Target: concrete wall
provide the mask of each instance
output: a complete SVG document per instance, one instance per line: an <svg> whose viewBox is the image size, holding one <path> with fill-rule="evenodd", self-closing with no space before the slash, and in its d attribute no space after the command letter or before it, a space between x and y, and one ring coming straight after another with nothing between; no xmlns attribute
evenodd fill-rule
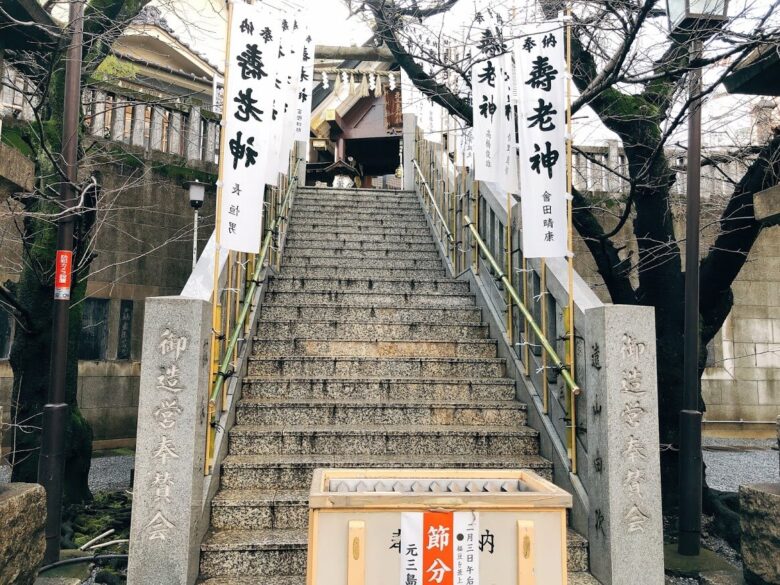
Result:
<svg viewBox="0 0 780 585"><path fill-rule="evenodd" d="M95 244L96 257L93 263L87 291L88 298L109 299L106 353L105 361L79 361L78 399L80 407L93 428L98 446L109 447L132 442L136 429L144 300L148 297L179 294L191 271L193 214L181 179L172 177L175 167L183 166L183 159L145 153L145 167L93 161L94 170L101 171L103 188ZM18 257L18 240L7 218L0 217L0 235L4 236L3 252L0 256L0 277L15 280L14 259ZM129 359L117 360L121 301L132 301L131 351ZM208 192L198 235L201 250L213 230L214 194ZM0 360L0 405L11 404L12 372L7 360ZM203 165L200 169L214 173L214 165Z"/></svg>
<svg viewBox="0 0 780 585"><path fill-rule="evenodd" d="M713 347L712 366L705 370L702 387L707 409L705 419L709 421L748 421L773 423L780 412L780 225L763 229L748 257L747 262L733 286L735 301L731 314L716 338Z"/></svg>

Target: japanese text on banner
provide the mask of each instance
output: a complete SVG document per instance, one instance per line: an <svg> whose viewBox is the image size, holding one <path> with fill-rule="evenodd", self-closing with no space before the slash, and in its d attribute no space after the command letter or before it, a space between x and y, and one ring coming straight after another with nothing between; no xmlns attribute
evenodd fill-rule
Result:
<svg viewBox="0 0 780 585"><path fill-rule="evenodd" d="M568 253L566 182L566 138L565 65L563 27L560 22L549 22L540 27L534 26L533 33L523 34L516 40L515 53L519 89L520 167L523 249L525 257L564 257Z"/></svg>
<svg viewBox="0 0 780 585"><path fill-rule="evenodd" d="M425 584L446 585L479 585L479 514L470 512L411 512L402 514L400 549L401 562L400 585L421 585Z"/></svg>
<svg viewBox="0 0 780 585"><path fill-rule="evenodd" d="M222 200L220 231L220 239L222 247L241 252L257 253L260 248L264 190L267 179L263 162L267 153L266 149L273 81L269 73L273 68L276 57L271 41L274 34L272 20L256 5L232 3L231 38L227 59L228 85L225 95L223 118L224 143L222 153Z"/></svg>

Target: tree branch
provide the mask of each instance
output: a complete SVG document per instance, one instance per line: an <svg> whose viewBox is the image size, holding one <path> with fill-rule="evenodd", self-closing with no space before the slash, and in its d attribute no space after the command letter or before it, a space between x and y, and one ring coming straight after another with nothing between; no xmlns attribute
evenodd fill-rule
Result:
<svg viewBox="0 0 780 585"><path fill-rule="evenodd" d="M626 269L626 261L621 259L613 242L606 237L602 226L591 210L591 206L579 190L573 188L573 222L577 231L584 240L597 265L598 270L606 285L613 302L624 304L636 304L636 296Z"/></svg>
<svg viewBox="0 0 780 585"><path fill-rule="evenodd" d="M753 204L753 194L778 184L780 175L780 135L776 134L764 147L736 187L732 196L721 215L720 224L720 232L706 257L701 264L701 289L708 292L702 296L700 312L702 321L702 343L707 344L721 327L731 308L733 301L731 286L746 262L749 252L761 230L761 225L755 218Z"/></svg>

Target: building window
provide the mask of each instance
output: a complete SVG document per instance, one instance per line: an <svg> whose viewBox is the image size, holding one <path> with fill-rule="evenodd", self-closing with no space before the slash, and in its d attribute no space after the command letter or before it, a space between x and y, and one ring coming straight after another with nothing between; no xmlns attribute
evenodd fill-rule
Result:
<svg viewBox="0 0 780 585"><path fill-rule="evenodd" d="M5 360L9 358L14 332L14 320L10 313L6 310L0 308L0 360Z"/></svg>
<svg viewBox="0 0 780 585"><path fill-rule="evenodd" d="M86 299L84 302L82 318L82 330L79 345L79 360L105 360L107 343L109 299Z"/></svg>

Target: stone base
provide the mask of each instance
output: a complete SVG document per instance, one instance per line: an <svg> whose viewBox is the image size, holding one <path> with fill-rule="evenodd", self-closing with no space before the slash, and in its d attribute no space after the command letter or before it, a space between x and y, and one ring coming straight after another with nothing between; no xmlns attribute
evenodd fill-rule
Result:
<svg viewBox="0 0 780 585"><path fill-rule="evenodd" d="M46 496L43 487L37 484L11 483L0 486L0 551L0 584L31 585L35 582L37 572L43 560L45 545L44 529L46 516Z"/></svg>
<svg viewBox="0 0 780 585"><path fill-rule="evenodd" d="M739 487L742 538L741 536L741 550L743 558L745 581L751 585L775 585L780 583L780 484L752 484Z"/></svg>

